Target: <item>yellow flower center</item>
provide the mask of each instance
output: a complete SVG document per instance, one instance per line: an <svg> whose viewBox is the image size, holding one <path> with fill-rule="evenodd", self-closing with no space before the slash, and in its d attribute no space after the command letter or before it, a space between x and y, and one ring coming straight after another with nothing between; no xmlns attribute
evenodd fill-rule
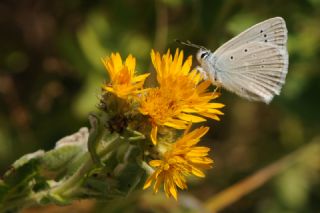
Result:
<svg viewBox="0 0 320 213"><path fill-rule="evenodd" d="M170 93L163 90L163 89L156 88L154 89L150 89L146 98L144 102L145 103L147 104L143 105L145 111L147 111L150 116L156 123L161 124L165 123L168 117L173 117L177 115L181 111L179 108L179 100L177 100L174 93L172 92Z"/></svg>

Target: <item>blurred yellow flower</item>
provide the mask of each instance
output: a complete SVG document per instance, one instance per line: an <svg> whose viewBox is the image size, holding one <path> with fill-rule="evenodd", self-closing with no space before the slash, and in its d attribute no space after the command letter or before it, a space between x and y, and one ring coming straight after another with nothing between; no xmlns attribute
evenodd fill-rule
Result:
<svg viewBox="0 0 320 213"><path fill-rule="evenodd" d="M144 185L144 190L152 185L153 181L155 182L153 188L154 192L157 193L161 184L163 183L165 192L168 197L173 196L177 201L177 187L183 190L187 188L186 180L186 176L193 175L199 177L206 177L202 170L203 169L208 169L212 167L213 161L211 158L207 157L210 150L210 148L206 147L196 146L202 137L206 134L209 129L208 127L201 127L189 133L186 131L184 135L165 152L161 160L153 160L149 162L150 166L155 167L155 171L151 175L146 181Z"/></svg>
<svg viewBox="0 0 320 213"><path fill-rule="evenodd" d="M192 62L192 58L190 55L184 63L183 60L183 52L177 49L173 58L169 51L161 57L159 53L152 50L151 57L153 64L156 70L159 87L149 89L140 99L140 111L141 113L150 117L152 124L151 138L154 144L156 145L158 126L166 126L178 129L186 129L190 123L196 123L206 121L203 117L207 117L212 119L219 120L218 116L223 114L219 109L223 107L224 105L220 103L210 103L210 101L220 96L219 93L208 92L207 90L211 83L210 81L201 81L201 75L195 69L191 70Z"/></svg>
<svg viewBox="0 0 320 213"><path fill-rule="evenodd" d="M116 95L120 98L126 99L129 95L133 95L138 93L143 86L145 80L149 74L146 74L135 76L135 70L136 62L135 58L131 55L127 57L124 64L123 63L121 57L119 53L112 53L110 57L105 57L102 61L109 74L111 81L110 83L103 85L103 89Z"/></svg>

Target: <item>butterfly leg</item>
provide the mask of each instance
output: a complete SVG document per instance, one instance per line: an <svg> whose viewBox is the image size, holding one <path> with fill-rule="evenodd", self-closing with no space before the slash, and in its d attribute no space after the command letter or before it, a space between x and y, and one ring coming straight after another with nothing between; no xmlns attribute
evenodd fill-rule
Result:
<svg viewBox="0 0 320 213"><path fill-rule="evenodd" d="M213 93L221 93L221 86L220 85L216 85L215 89L214 89Z"/></svg>
<svg viewBox="0 0 320 213"><path fill-rule="evenodd" d="M207 73L202 67L198 66L196 68L200 74L203 79L204 80L208 80L209 79Z"/></svg>

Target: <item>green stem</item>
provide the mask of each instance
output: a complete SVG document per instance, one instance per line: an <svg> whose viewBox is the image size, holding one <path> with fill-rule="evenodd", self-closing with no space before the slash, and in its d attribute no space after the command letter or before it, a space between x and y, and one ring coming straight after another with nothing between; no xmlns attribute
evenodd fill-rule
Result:
<svg viewBox="0 0 320 213"><path fill-rule="evenodd" d="M89 119L91 126L90 134L88 140L88 149L91 155L91 157L95 164L99 164L102 165L102 164L98 155L97 150L99 143L105 134L107 133L105 128L104 125L105 122L108 118L107 114L102 113L101 117L96 116L98 115L91 114L89 117Z"/></svg>

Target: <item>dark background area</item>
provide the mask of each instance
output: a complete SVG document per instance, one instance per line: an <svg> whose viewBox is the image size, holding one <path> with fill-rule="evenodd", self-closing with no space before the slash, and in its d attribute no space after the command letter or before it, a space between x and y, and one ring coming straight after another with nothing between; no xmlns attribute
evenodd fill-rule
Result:
<svg viewBox="0 0 320 213"><path fill-rule="evenodd" d="M1 0L0 5L0 168L1 174L21 155L41 149L48 150L52 148L57 140L66 135L74 132L83 126L88 126L87 116L96 106L101 85L108 78L100 59L114 51L120 52L123 57L130 53L137 57L137 68L141 73L151 71L150 52L152 48L162 52L179 47L184 49L187 54L195 54L195 50L176 44L173 39L189 40L214 50L229 39L253 24L275 16L282 16L286 21L288 30L289 70L286 82L280 96L275 98L270 105L246 101L224 90L219 101L226 104L221 122L210 121L211 130L203 143L213 148L211 154L215 161L215 167L208 172L206 179L200 181L192 180L188 194L201 201L205 200L258 170L313 141L320 133L320 8L320 0L265 0L261 1L249 0L203 0L157 0L97 1L74 0L65 1L53 0L49 1L33 0ZM223 212L320 212L320 161L310 160L283 171L265 185L223 210ZM151 208L146 212L167 212L149 204ZM103 209L104 204L99 204L95 209Z"/></svg>

